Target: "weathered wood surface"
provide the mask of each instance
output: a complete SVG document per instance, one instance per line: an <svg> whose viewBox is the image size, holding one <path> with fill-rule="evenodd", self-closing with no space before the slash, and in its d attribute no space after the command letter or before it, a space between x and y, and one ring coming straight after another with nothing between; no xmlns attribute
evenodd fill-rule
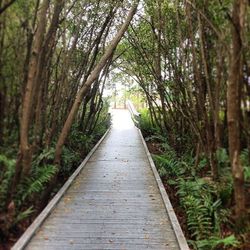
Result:
<svg viewBox="0 0 250 250"><path fill-rule="evenodd" d="M86 165L40 228L27 245L25 249L33 250L68 249L140 249L138 250L149 249L165 250L186 249L180 246L166 210L165 204L163 200L148 158L143 145L138 129L134 127L127 111L124 110L114 111L113 118L113 127L102 143L88 161Z"/></svg>

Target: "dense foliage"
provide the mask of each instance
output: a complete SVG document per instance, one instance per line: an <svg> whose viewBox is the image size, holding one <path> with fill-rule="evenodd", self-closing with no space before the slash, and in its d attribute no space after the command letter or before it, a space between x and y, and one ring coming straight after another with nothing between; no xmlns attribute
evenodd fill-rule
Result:
<svg viewBox="0 0 250 250"><path fill-rule="evenodd" d="M249 120L250 108L250 63L249 59L250 15L249 2L233 0L225 1L189 0L144 0L143 4L144 8L139 14L141 18L131 25L125 38L118 48L124 52L117 64L121 71L137 82L143 91L147 102L148 109L141 112L141 127L145 136L162 137L169 147L162 150L162 155L154 157L160 173L172 183L178 194L180 205L185 211L187 222L188 231L197 248L212 249L217 245L218 250L223 243L227 247L238 245L235 234L242 243L249 237L249 198L250 124ZM230 211L230 229L224 226L228 216Z"/></svg>
<svg viewBox="0 0 250 250"><path fill-rule="evenodd" d="M28 1L24 0L12 1L0 1L0 234L1 244L10 239L15 240L17 235L22 231L45 205L58 188L69 176L76 167L107 129L109 125L108 104L107 100L103 97L104 87L115 49L133 16L138 5L127 2L107 1L92 1L40 0Z"/></svg>
<svg viewBox="0 0 250 250"><path fill-rule="evenodd" d="M169 145L168 139L162 135L160 130L157 126L153 128L150 118L149 112L141 109L140 127L148 144L158 171L165 185L180 221L182 227L188 239L189 246L195 249L207 250L214 249L228 249L237 248L246 249L249 245L249 224L243 224L236 226L233 214L233 201L232 196L234 187L228 152L225 148L219 148L216 153L216 159L218 163L218 169L219 175L216 181L212 179L209 167L209 163L205 153L201 154L199 163L197 165L195 156L191 146L187 144L181 151ZM250 167L248 150L243 150L241 154L241 160L244 167L246 188L250 186L250 179L249 175Z"/></svg>

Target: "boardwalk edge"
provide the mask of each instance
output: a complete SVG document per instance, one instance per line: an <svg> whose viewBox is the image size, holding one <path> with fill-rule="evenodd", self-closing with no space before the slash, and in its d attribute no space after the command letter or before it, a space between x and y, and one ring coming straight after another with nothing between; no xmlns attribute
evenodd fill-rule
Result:
<svg viewBox="0 0 250 250"><path fill-rule="evenodd" d="M110 127L94 147L85 158L83 161L65 183L58 192L52 199L44 209L37 217L33 222L26 230L23 234L11 249L14 250L22 250L28 243L46 219L54 209L60 200L71 185L72 183L75 179L80 173L90 158L97 149L102 142L110 131Z"/></svg>
<svg viewBox="0 0 250 250"><path fill-rule="evenodd" d="M185 237L179 223L171 203L167 194L165 188L159 175L157 170L150 153L147 146L140 129L138 129L142 142L148 158L150 165L156 180L162 198L166 209L174 231L176 237L180 248L180 250L189 250L189 246L188 245Z"/></svg>

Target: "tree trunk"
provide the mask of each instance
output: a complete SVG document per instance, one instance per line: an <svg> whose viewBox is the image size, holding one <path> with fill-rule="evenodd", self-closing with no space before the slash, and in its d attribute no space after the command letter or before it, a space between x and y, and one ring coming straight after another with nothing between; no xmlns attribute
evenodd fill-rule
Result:
<svg viewBox="0 0 250 250"><path fill-rule="evenodd" d="M243 48L242 41L242 34L244 27L244 18L246 5L246 1L239 0L235 0L233 5L232 22L233 22L231 30L232 36L232 47L230 56L230 60L229 79L227 91L227 118L228 128L229 150L232 172L234 184L234 188L235 210L236 218L239 219L243 217L246 211L245 202L244 179L243 168L240 162L240 122L241 102L241 98L240 94L242 85L242 72L243 68L242 59L242 52Z"/></svg>
<svg viewBox="0 0 250 250"><path fill-rule="evenodd" d="M47 11L49 4L49 0L44 0L41 6L41 8L38 14L38 24L36 33L34 37L34 41L29 66L27 81L24 94L22 106L22 112L20 122L20 149L19 154L16 165L16 170L14 179L13 184L13 189L19 181L21 177L27 175L30 169L32 157L31 151L31 147L29 143L29 139L30 117L31 113L34 94L34 90L36 81L35 82L38 67L39 55L42 48L46 26L47 21L46 18Z"/></svg>

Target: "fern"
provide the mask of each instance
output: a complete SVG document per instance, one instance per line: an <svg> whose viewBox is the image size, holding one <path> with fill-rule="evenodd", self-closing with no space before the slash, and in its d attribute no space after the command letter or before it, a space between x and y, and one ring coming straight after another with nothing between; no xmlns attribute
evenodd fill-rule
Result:
<svg viewBox="0 0 250 250"><path fill-rule="evenodd" d="M207 237L208 237L212 230L212 223L210 215L209 217L209 212L207 207L203 204L201 200L196 198L191 195L188 195L183 202L183 204L185 208L187 216L187 222L188 228L191 233L191 235L197 239L201 239Z"/></svg>
<svg viewBox="0 0 250 250"><path fill-rule="evenodd" d="M181 178L177 181L179 181L178 188L178 192L177 192L180 196L182 198L186 198L184 197L190 194L191 194L197 198L202 198L205 200L211 200L212 198L212 193L215 193L216 191L214 187L211 184L207 183L205 179L201 178L191 179L193 178L187 179Z"/></svg>
<svg viewBox="0 0 250 250"><path fill-rule="evenodd" d="M194 169L194 157L190 154L188 154L178 157L174 150L165 142L163 142L162 147L165 153L162 155L153 155L153 159L157 167L160 176L168 176L168 185L175 185L177 189L177 194L179 197L181 207L183 208L186 214L188 231L189 231L194 240L194 244L199 243L199 250L201 244L210 244L216 238L211 238L217 236L215 245L227 243L227 238L221 239L218 237L221 233L221 224L229 222L230 211L223 208L224 203L231 197L232 191L232 181L229 163L229 158L226 149L219 149L216 154L216 156L221 170L223 167L223 176L220 181L220 185L218 185L209 178L206 177L202 178L197 178L197 172L203 169L207 164L207 160L204 156L197 169ZM207 249L212 249L208 247Z"/></svg>
<svg viewBox="0 0 250 250"><path fill-rule="evenodd" d="M146 109L142 109L139 111L141 115L140 118L139 122L139 126L143 134L147 136L155 135L156 134L160 134L159 131L160 130L159 127L152 124L149 111Z"/></svg>
<svg viewBox="0 0 250 250"><path fill-rule="evenodd" d="M160 142L165 144L169 146L166 142L166 138L164 136L157 134L149 136L145 139L145 141L149 141Z"/></svg>
<svg viewBox="0 0 250 250"><path fill-rule="evenodd" d="M221 200L223 205L226 206L229 202L230 204L232 196L233 190L233 180L231 172L227 172L225 169L224 174L220 179L220 183L218 183L216 188L217 190L218 196L219 196Z"/></svg>
<svg viewBox="0 0 250 250"><path fill-rule="evenodd" d="M237 247L241 244L240 243L233 234L222 239L218 237L210 237L210 238L198 241L197 240L195 244L197 249L201 250L205 250L222 249L227 249L233 247Z"/></svg>
<svg viewBox="0 0 250 250"><path fill-rule="evenodd" d="M153 158L156 164L158 171L160 175L160 176L164 176L168 174L166 173L171 173L175 167L176 166L176 162L170 159L163 156L155 155L153 155Z"/></svg>
<svg viewBox="0 0 250 250"><path fill-rule="evenodd" d="M47 164L53 162L55 153L55 148L47 148L43 150L38 156L34 162L34 165L38 166L40 165Z"/></svg>
<svg viewBox="0 0 250 250"><path fill-rule="evenodd" d="M250 181L250 166L244 166L244 178L246 182Z"/></svg>
<svg viewBox="0 0 250 250"><path fill-rule="evenodd" d="M206 157L203 157L200 161L198 166L198 170L202 170L203 169L208 165L208 161Z"/></svg>
<svg viewBox="0 0 250 250"><path fill-rule="evenodd" d="M27 179L28 187L22 198L23 200L27 197L34 193L39 193L42 191L43 191L45 184L49 182L56 172L57 170L56 166L52 165L46 165L48 166L43 166L36 170L35 176L32 177Z"/></svg>
<svg viewBox="0 0 250 250"><path fill-rule="evenodd" d="M221 229L220 227L222 223L228 223L229 221L230 214L230 210L222 208L222 201L219 199L217 200L211 204L208 204L207 207L209 211L209 215L211 218L213 222L213 232L217 235L221 235Z"/></svg>
<svg viewBox="0 0 250 250"><path fill-rule="evenodd" d="M152 155L158 170L160 176L164 176L166 175L176 177L178 177L184 174L186 169L186 167L183 162L179 162L170 156L170 157L167 155L160 155L162 156L156 155Z"/></svg>
<svg viewBox="0 0 250 250"><path fill-rule="evenodd" d="M32 170L31 176L27 177L18 187L18 192L15 197L15 202L19 208L28 198L30 198L32 195L40 193L44 190L45 186L45 184L49 182L56 172L57 170L56 166L52 165L46 165L44 166L34 166Z"/></svg>
<svg viewBox="0 0 250 250"><path fill-rule="evenodd" d="M226 220L226 212L221 209L221 199L214 201L214 197L216 197L216 188L212 184L207 182L207 180L201 178L197 179L189 179L179 178L177 183L178 189L177 193L180 198L180 205L184 208L187 215L187 220L188 228L195 239L202 239L209 236L213 233L218 233L220 230L220 224L222 220ZM221 221L220 216L223 216Z"/></svg>

